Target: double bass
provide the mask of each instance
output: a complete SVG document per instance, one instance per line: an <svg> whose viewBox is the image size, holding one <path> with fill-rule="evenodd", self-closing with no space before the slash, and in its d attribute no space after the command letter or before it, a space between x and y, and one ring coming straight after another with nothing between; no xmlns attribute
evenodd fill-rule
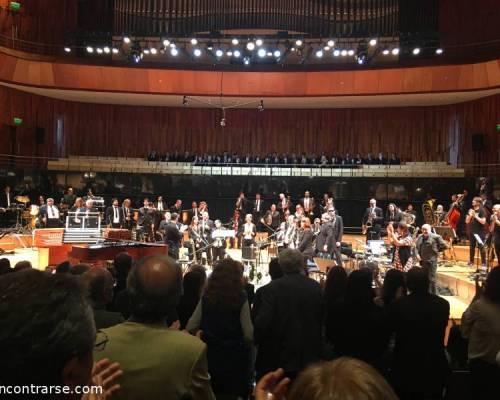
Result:
<svg viewBox="0 0 500 400"><path fill-rule="evenodd" d="M465 197L465 193L461 193L463 194L457 195L457 199L453 204L451 208L448 212L445 218L446 224L452 228L454 230L456 230L461 216L461 212L458 207L458 203Z"/></svg>

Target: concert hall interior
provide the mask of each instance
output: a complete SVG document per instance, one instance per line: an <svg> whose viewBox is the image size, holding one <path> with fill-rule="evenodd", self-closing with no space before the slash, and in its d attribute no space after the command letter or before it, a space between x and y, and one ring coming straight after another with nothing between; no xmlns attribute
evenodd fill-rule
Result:
<svg viewBox="0 0 500 400"><path fill-rule="evenodd" d="M72 399L364 399L498 399L500 371L500 7L497 0L232 0L0 0L0 356L0 396L45 394L58 399L66 386Z"/></svg>

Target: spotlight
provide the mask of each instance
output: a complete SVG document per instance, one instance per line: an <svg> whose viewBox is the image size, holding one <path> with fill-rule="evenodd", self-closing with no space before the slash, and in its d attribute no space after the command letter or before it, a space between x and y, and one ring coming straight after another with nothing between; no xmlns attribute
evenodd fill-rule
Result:
<svg viewBox="0 0 500 400"><path fill-rule="evenodd" d="M170 54L173 56L177 56L179 53L178 49L176 47L172 47L170 51Z"/></svg>
<svg viewBox="0 0 500 400"><path fill-rule="evenodd" d="M329 51L331 47L329 46L324 46L323 49L325 51Z"/></svg>
<svg viewBox="0 0 500 400"><path fill-rule="evenodd" d="M385 48L382 52L383 55L389 55L390 53L389 49Z"/></svg>
<svg viewBox="0 0 500 400"><path fill-rule="evenodd" d="M370 38L369 45L373 47L374 46L377 44L377 40L376 38L372 38L371 40Z"/></svg>
<svg viewBox="0 0 500 400"><path fill-rule="evenodd" d="M233 38L232 40L232 44L236 46L237 45L239 44L239 40L237 38Z"/></svg>
<svg viewBox="0 0 500 400"><path fill-rule="evenodd" d="M127 44L131 43L131 39L127 36L126 36L123 38L123 42Z"/></svg>
<svg viewBox="0 0 500 400"><path fill-rule="evenodd" d="M323 50L319 49L321 50L317 50L315 54L317 58L322 58L323 56Z"/></svg>
<svg viewBox="0 0 500 400"><path fill-rule="evenodd" d="M152 55L156 55L158 51L156 51L158 50L154 47L150 49L150 51Z"/></svg>
<svg viewBox="0 0 500 400"><path fill-rule="evenodd" d="M191 40L191 44L193 45L197 45L198 44L198 40L196 38L192 38Z"/></svg>
<svg viewBox="0 0 500 400"><path fill-rule="evenodd" d="M115 54L119 54L119 49L115 47L112 48L112 53Z"/></svg>
<svg viewBox="0 0 500 400"><path fill-rule="evenodd" d="M274 53L274 57L279 58L281 55L281 51L279 50L275 50Z"/></svg>
<svg viewBox="0 0 500 400"><path fill-rule="evenodd" d="M299 39L297 41L296 39L295 45L299 47L303 45L303 41Z"/></svg>
<svg viewBox="0 0 500 400"><path fill-rule="evenodd" d="M270 51L269 51L266 53L268 57L272 57L273 55L274 54Z"/></svg>
<svg viewBox="0 0 500 400"><path fill-rule="evenodd" d="M222 50L221 49L217 49L215 53L218 58L221 58L223 55L224 54Z"/></svg>
<svg viewBox="0 0 500 400"><path fill-rule="evenodd" d="M340 51L339 49L335 49L333 52L333 56L336 57L338 57L340 55Z"/></svg>
<svg viewBox="0 0 500 400"><path fill-rule="evenodd" d="M441 48L437 48L435 52L438 56L439 55L443 54L444 50Z"/></svg>
<svg viewBox="0 0 500 400"><path fill-rule="evenodd" d="M228 50L226 54L228 57L232 57L233 56L233 52L230 50L229 51Z"/></svg>
<svg viewBox="0 0 500 400"><path fill-rule="evenodd" d="M170 40L166 39L163 40L163 45L166 47L168 47L170 44L171 43Z"/></svg>
<svg viewBox="0 0 500 400"><path fill-rule="evenodd" d="M253 42L248 42L246 46L249 51L253 51L255 48L255 43Z"/></svg>
<svg viewBox="0 0 500 400"><path fill-rule="evenodd" d="M239 58L241 56L241 52L239 50L235 50L233 54L235 58Z"/></svg>
<svg viewBox="0 0 500 400"><path fill-rule="evenodd" d="M101 48L97 48L96 51L98 54L102 54L103 53L103 49Z"/></svg>
<svg viewBox="0 0 500 400"><path fill-rule="evenodd" d="M343 55L344 57L347 56L348 53L346 49L342 49L340 53L342 57Z"/></svg>
<svg viewBox="0 0 500 400"><path fill-rule="evenodd" d="M202 53L202 52L199 48L195 48L197 49L194 49L193 53L195 57L200 57Z"/></svg>
<svg viewBox="0 0 500 400"><path fill-rule="evenodd" d="M327 43L327 44L330 48L334 46L335 44L334 40L329 40Z"/></svg>
<svg viewBox="0 0 500 400"><path fill-rule="evenodd" d="M266 52L267 53L265 49L262 48L258 50L258 56L262 58L266 56Z"/></svg>
<svg viewBox="0 0 500 400"><path fill-rule="evenodd" d="M172 42L169 44L170 48L175 48L176 46L176 44Z"/></svg>
<svg viewBox="0 0 500 400"><path fill-rule="evenodd" d="M220 126L222 127L225 127L226 125L226 118L223 117L220 122Z"/></svg>
<svg viewBox="0 0 500 400"><path fill-rule="evenodd" d="M412 52L414 56L415 55L419 55L421 51L421 49L417 47L418 48L414 48Z"/></svg>
<svg viewBox="0 0 500 400"><path fill-rule="evenodd" d="M188 106L189 102L188 104L188 100L187 96L183 96L183 98L182 105L184 106Z"/></svg>
<svg viewBox="0 0 500 400"><path fill-rule="evenodd" d="M349 49L351 50L347 50L349 51L347 52L349 56L353 56L355 53L353 49Z"/></svg>
<svg viewBox="0 0 500 400"><path fill-rule="evenodd" d="M264 104L263 100L261 100L259 106L258 105L258 109L260 112L264 111Z"/></svg>
<svg viewBox="0 0 500 400"><path fill-rule="evenodd" d="M398 48L394 48L392 51L392 55L398 55L400 51L400 49Z"/></svg>
<svg viewBox="0 0 500 400"><path fill-rule="evenodd" d="M245 57L243 61L244 65L248 66L250 63L250 59L247 57Z"/></svg>
<svg viewBox="0 0 500 400"><path fill-rule="evenodd" d="M111 49L107 46L103 48L104 53L109 54L111 51Z"/></svg>
<svg viewBox="0 0 500 400"><path fill-rule="evenodd" d="M70 53L71 52L71 48L69 47L64 47L64 51L67 53Z"/></svg>
<svg viewBox="0 0 500 400"><path fill-rule="evenodd" d="M258 47L262 46L263 44L263 40L261 39L257 39L255 43Z"/></svg>
<svg viewBox="0 0 500 400"><path fill-rule="evenodd" d="M143 52L145 55L149 55L150 53L150 49L149 48L145 48L143 51Z"/></svg>

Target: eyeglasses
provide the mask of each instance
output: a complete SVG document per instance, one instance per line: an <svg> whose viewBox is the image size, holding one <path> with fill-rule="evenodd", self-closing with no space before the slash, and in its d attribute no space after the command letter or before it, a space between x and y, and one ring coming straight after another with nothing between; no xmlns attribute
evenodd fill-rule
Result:
<svg viewBox="0 0 500 400"><path fill-rule="evenodd" d="M94 347L95 352L96 351L102 351L105 349L107 342L108 344L109 339L108 335L103 331L102 330L98 330L96 334L96 339Z"/></svg>

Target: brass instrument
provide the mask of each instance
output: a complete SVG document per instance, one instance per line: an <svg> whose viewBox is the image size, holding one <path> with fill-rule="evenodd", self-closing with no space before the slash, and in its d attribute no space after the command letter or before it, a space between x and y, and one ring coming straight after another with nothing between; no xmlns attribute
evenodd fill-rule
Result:
<svg viewBox="0 0 500 400"><path fill-rule="evenodd" d="M439 224L439 220L436 217L435 211L434 208L436 200L435 199L431 199L426 201L422 204L422 212L425 224L430 224L428 225L434 226Z"/></svg>
<svg viewBox="0 0 500 400"><path fill-rule="evenodd" d="M413 225L415 222L416 218L414 214L405 212L401 212L403 220L407 225Z"/></svg>
<svg viewBox="0 0 500 400"><path fill-rule="evenodd" d="M365 224L362 224L362 233L364 236L367 232L367 230L373 226L373 221L376 215L375 212L371 212L369 215Z"/></svg>

